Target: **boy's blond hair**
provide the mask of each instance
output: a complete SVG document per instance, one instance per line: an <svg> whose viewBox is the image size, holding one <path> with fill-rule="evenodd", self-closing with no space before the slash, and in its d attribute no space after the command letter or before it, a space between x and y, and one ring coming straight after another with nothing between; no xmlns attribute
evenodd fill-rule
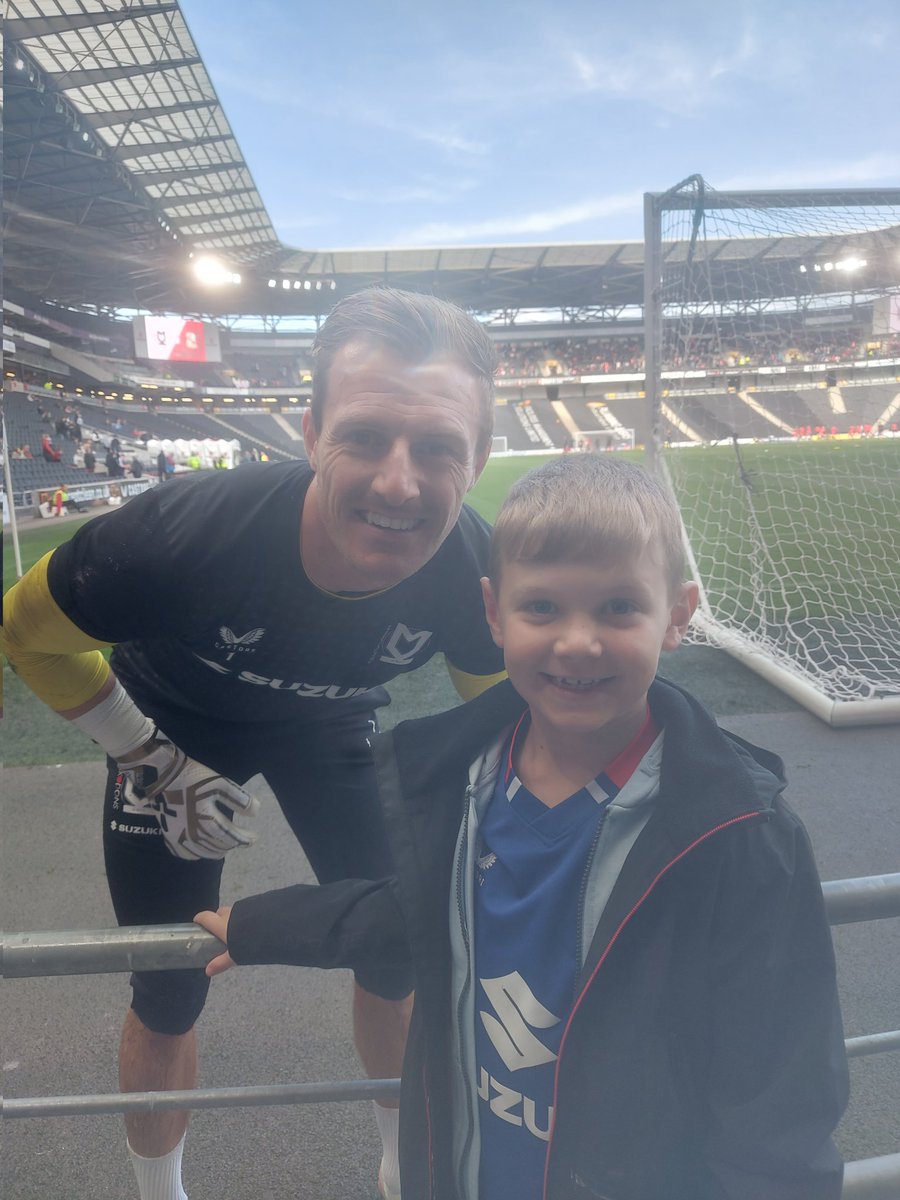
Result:
<svg viewBox="0 0 900 1200"><path fill-rule="evenodd" d="M681 522L675 502L666 489L639 466L612 455L565 455L527 473L512 486L497 517L492 537L490 569L493 586L500 584L504 562L553 563L615 557L652 548L660 558L672 595L684 580Z"/></svg>

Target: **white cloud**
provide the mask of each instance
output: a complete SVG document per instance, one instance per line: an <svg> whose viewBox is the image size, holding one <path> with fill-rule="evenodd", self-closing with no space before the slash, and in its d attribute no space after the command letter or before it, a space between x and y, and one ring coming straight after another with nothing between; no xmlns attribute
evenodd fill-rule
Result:
<svg viewBox="0 0 900 1200"><path fill-rule="evenodd" d="M736 175L722 181L710 180L711 184L719 190L811 188L823 188L847 186L863 186L881 183L893 183L900 174L900 154L875 153L861 158L842 161L838 159L817 163L799 164L763 174Z"/></svg>
<svg viewBox="0 0 900 1200"><path fill-rule="evenodd" d="M492 217L486 220L455 223L443 222L432 222L410 230L397 239L397 244L412 245L442 244L461 241L506 240L523 236L548 235L566 227L590 220L598 220L624 212L640 213L643 200L642 192L634 191L568 205L553 209L522 214Z"/></svg>
<svg viewBox="0 0 900 1200"><path fill-rule="evenodd" d="M440 181L430 184L388 186L379 189L377 185L371 188L344 188L336 190L334 194L337 199L352 203L391 205L422 203L446 204L453 201L460 195L477 187L477 181L473 179L455 178L444 182Z"/></svg>
<svg viewBox="0 0 900 1200"><path fill-rule="evenodd" d="M416 142L434 145L449 154L481 157L490 153L491 145L481 140L465 135L457 128L436 123L432 125L404 120L385 111L371 108L370 100L347 92L337 104L330 96L324 99L300 90L285 89L280 79L251 77L219 71L217 77L220 82L227 77L228 87L258 102L281 109L291 108L301 110L308 116L312 114L345 122L350 126L358 124L392 133Z"/></svg>
<svg viewBox="0 0 900 1200"><path fill-rule="evenodd" d="M416 141L433 145L452 154L462 154L477 157L486 156L490 150L489 144L463 135L456 130L431 126L403 121L383 112L370 110L360 111L355 114L362 123Z"/></svg>
<svg viewBox="0 0 900 1200"><path fill-rule="evenodd" d="M577 91L600 94L617 99L651 104L669 112L691 112L708 100L724 79L751 68L760 48L750 28L738 33L736 42L718 49L708 44L678 39L641 40L625 53L606 47L593 53L571 43L560 46L560 52Z"/></svg>

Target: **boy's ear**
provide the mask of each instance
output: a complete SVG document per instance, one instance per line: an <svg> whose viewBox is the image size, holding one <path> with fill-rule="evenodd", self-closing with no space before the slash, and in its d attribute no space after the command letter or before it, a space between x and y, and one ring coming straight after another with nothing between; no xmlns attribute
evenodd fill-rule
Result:
<svg viewBox="0 0 900 1200"><path fill-rule="evenodd" d="M498 599L496 594L488 577L482 577L480 581L482 590L486 619L495 643L500 649L503 645L502 633L500 625Z"/></svg>
<svg viewBox="0 0 900 1200"><path fill-rule="evenodd" d="M672 651L681 643L697 605L699 592L698 586L695 582L691 581L682 584L670 609L670 620L663 640L662 649L666 651Z"/></svg>

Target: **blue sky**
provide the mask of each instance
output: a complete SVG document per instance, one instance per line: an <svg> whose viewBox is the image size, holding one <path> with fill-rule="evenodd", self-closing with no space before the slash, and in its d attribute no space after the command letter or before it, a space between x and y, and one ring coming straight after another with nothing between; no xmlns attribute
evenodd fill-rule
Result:
<svg viewBox="0 0 900 1200"><path fill-rule="evenodd" d="M641 239L641 193L665 188L698 171L716 188L861 187L900 184L900 5L894 0L670 0L480 0L368 0L182 0L182 9L279 236L286 244L310 249Z"/></svg>

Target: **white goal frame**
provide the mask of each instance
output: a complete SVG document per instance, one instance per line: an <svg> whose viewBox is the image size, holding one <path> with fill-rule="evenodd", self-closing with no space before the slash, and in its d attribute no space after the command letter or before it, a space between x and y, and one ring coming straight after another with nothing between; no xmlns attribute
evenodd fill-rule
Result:
<svg viewBox="0 0 900 1200"><path fill-rule="evenodd" d="M873 207L879 204L900 209L900 189L760 192L709 192L701 177L693 175L665 193L644 194L644 292L645 418L651 433L645 448L645 465L675 493L663 450L662 425L666 393L663 386L664 350L664 272L666 268L662 219L675 210L694 213L694 234L696 238L705 211L715 209L753 210ZM764 639L751 637L740 627L718 616L700 574L687 530L683 524L687 565L701 592L694 626L702 640L721 648L832 726L849 726L900 722L900 686L894 694L893 684L861 689L859 698L849 698L829 688L824 680L800 660L778 648L766 647ZM895 649L900 662L900 641ZM713 308L715 297L708 295Z"/></svg>

